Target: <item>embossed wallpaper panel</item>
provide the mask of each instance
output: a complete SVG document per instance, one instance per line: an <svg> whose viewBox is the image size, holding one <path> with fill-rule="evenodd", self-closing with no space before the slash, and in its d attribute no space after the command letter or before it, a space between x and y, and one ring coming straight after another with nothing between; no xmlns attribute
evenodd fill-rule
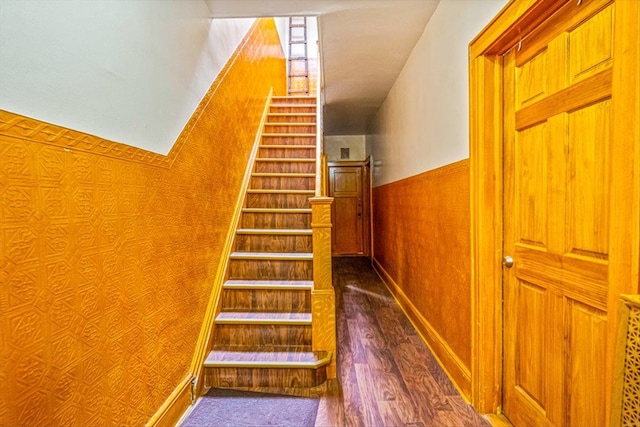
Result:
<svg viewBox="0 0 640 427"><path fill-rule="evenodd" d="M470 215L469 160L464 160L413 177L378 187L373 189L374 243L375 258L402 290L412 303L463 363L469 368L471 355Z"/></svg>
<svg viewBox="0 0 640 427"><path fill-rule="evenodd" d="M0 426L66 425L143 425L188 373L215 272L265 102L272 86L276 95L286 92L285 66L280 43L272 18L256 21L191 118L168 156L162 156L0 110Z"/></svg>

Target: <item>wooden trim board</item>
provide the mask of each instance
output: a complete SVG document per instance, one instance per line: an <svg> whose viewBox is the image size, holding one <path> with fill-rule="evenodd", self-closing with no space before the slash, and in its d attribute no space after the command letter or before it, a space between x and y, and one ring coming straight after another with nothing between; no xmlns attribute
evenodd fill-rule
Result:
<svg viewBox="0 0 640 427"><path fill-rule="evenodd" d="M191 384L194 377L190 374L181 381L180 383L163 404L149 420L146 425L147 427L154 426L172 426L176 424L176 420L180 419L192 403L191 400Z"/></svg>

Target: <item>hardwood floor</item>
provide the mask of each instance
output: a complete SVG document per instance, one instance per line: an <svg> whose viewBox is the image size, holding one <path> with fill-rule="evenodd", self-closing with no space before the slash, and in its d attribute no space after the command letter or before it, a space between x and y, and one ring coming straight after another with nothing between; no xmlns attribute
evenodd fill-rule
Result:
<svg viewBox="0 0 640 427"><path fill-rule="evenodd" d="M490 426L488 422L476 413L471 406L465 403L372 268L367 258L334 258L334 283L336 291L338 351L338 380L327 384L324 395L321 399L316 426Z"/></svg>

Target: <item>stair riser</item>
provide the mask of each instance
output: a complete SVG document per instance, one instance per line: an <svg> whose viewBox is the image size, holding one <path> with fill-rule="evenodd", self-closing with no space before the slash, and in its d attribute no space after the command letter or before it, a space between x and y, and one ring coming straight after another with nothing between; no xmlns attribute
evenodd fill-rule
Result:
<svg viewBox="0 0 640 427"><path fill-rule="evenodd" d="M267 124L278 123L311 123L315 124L316 120L316 116L314 114L313 116L305 115L305 116L293 114L290 115L276 116L272 115L267 117Z"/></svg>
<svg viewBox="0 0 640 427"><path fill-rule="evenodd" d="M255 168L255 172L260 173L315 173L316 166L315 162L286 162L288 161L263 162L257 161Z"/></svg>
<svg viewBox="0 0 640 427"><path fill-rule="evenodd" d="M251 208L309 208L310 206L308 199L313 196L305 194L247 194L246 203L246 207Z"/></svg>
<svg viewBox="0 0 640 427"><path fill-rule="evenodd" d="M292 148L260 148L258 156L260 158L303 158L314 159L316 155L315 148L304 149L300 148L296 149Z"/></svg>
<svg viewBox="0 0 640 427"><path fill-rule="evenodd" d="M224 388L245 387L278 387L291 388L312 387L317 386L325 382L327 377L325 366L317 369L277 369L255 368L204 368L205 385L212 387Z"/></svg>
<svg viewBox="0 0 640 427"><path fill-rule="evenodd" d="M215 328L216 346L228 348L235 346L280 346L296 344L305 348L309 348L312 342L310 325L266 325L244 324L223 325L217 324Z"/></svg>
<svg viewBox="0 0 640 427"><path fill-rule="evenodd" d="M243 213L241 223L243 228L263 229L272 228L297 229L307 229L311 228L311 214L294 214L272 213Z"/></svg>
<svg viewBox="0 0 640 427"><path fill-rule="evenodd" d="M294 126L274 124L272 123L266 123L264 133L305 133L316 134L316 128L315 124L311 125L300 126L298 125ZM292 123L298 123L296 122L289 122Z"/></svg>
<svg viewBox="0 0 640 427"><path fill-rule="evenodd" d="M293 107L289 106L271 105L269 112L274 113L315 113L316 109L315 105L302 105Z"/></svg>
<svg viewBox="0 0 640 427"><path fill-rule="evenodd" d="M316 97L307 97L303 98L295 97L290 97L286 98L273 98L271 104L272 105L287 104L306 105L315 106L317 102Z"/></svg>
<svg viewBox="0 0 640 427"><path fill-rule="evenodd" d="M315 177L257 177L253 176L251 180L250 189L283 189L306 190L315 190Z"/></svg>
<svg viewBox="0 0 640 427"><path fill-rule="evenodd" d="M296 260L292 261L286 260L253 260L231 259L229 265L229 279L279 280L313 280L312 267L312 261L300 261Z"/></svg>
<svg viewBox="0 0 640 427"><path fill-rule="evenodd" d="M311 311L311 293L307 290L282 290L260 289L250 290L224 289L222 297L222 311L240 311L292 313L302 313Z"/></svg>
<svg viewBox="0 0 640 427"><path fill-rule="evenodd" d="M280 253L284 252L303 253L308 253L312 252L312 236L285 236L247 235L236 235L236 250L247 252L271 252Z"/></svg>
<svg viewBox="0 0 640 427"><path fill-rule="evenodd" d="M261 143L263 146L274 145L315 145L316 141L316 136L263 136Z"/></svg>

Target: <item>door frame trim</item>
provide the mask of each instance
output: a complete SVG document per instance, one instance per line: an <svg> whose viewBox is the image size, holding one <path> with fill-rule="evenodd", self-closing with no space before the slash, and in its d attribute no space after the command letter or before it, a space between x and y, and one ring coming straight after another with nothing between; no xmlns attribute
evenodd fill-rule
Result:
<svg viewBox="0 0 640 427"><path fill-rule="evenodd" d="M502 294L503 196L502 146L503 134L502 55L518 43L522 33L526 34L565 3L545 0L511 0L469 45L470 132L471 248L471 299L472 303L471 354L471 402L480 413L501 413L503 380L502 371L503 339Z"/></svg>
<svg viewBox="0 0 640 427"><path fill-rule="evenodd" d="M511 0L469 45L470 129L471 251L472 341L472 359L471 368L472 404L481 413L501 413L503 385L502 370L503 332L502 257L503 218L502 123L502 55L520 42L521 38L571 0ZM640 68L640 24L640 2L619 0L616 4L616 16L614 45L616 62L613 79L612 128L612 139L620 149L612 150L612 170L625 173L612 173L610 201L617 223L610 231L610 288L608 310L608 321L607 378L612 380L612 366L619 293L638 293L640 248L640 193L634 190L640 188L640 78L633 79L628 76L638 76ZM611 395L611 383L607 381L607 396ZM608 414L611 399L606 399Z"/></svg>

